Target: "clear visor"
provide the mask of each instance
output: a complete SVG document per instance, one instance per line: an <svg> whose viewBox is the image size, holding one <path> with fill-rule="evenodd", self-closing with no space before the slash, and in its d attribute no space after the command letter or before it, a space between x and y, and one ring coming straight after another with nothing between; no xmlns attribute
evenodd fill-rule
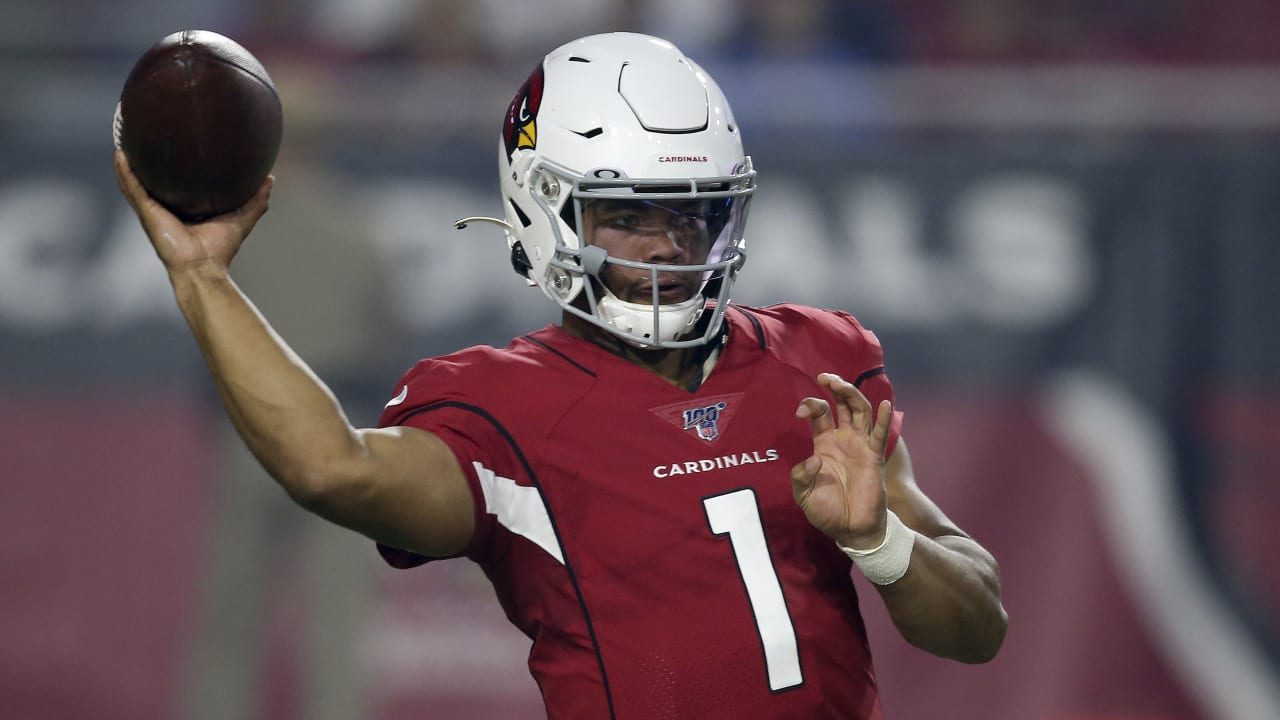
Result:
<svg viewBox="0 0 1280 720"><path fill-rule="evenodd" d="M714 265L732 257L736 250L735 231L735 207L746 204L735 197L687 200L609 199L590 198L579 201L576 212L583 244L601 246L613 257L631 258L641 262L650 261L692 266Z"/></svg>
<svg viewBox="0 0 1280 720"><path fill-rule="evenodd" d="M643 181L606 177L598 170L574 181L572 192L573 219L583 247L594 246L605 250L610 264L629 268L674 273L700 273L703 284L723 275L739 259L747 208L754 189L754 172L748 162L743 171L732 176L704 179L652 179ZM583 264L591 275L599 271L590 262ZM587 260L599 252L588 251Z"/></svg>

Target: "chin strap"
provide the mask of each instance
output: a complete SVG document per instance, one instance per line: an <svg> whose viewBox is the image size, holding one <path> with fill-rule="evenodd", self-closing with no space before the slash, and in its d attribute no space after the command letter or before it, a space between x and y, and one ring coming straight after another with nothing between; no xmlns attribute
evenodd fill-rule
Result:
<svg viewBox="0 0 1280 720"><path fill-rule="evenodd" d="M615 328L627 334L656 341L652 344L638 340L626 340L642 347L654 347L659 342L668 342L678 339L695 326L705 307L705 297L699 295L679 303L660 306L656 326L653 320L653 305L632 303L621 300L605 287L603 295L597 302L599 318ZM657 337L645 332L646 327Z"/></svg>

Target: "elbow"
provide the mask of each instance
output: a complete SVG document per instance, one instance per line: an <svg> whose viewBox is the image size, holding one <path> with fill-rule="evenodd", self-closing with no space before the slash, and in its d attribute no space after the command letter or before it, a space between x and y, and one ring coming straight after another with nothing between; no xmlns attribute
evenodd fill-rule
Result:
<svg viewBox="0 0 1280 720"><path fill-rule="evenodd" d="M1008 614L1003 604L999 567L989 554L983 551L989 563L978 575L981 582L972 598L972 603L965 614L968 618L968 632L964 633L964 652L954 659L967 664L983 664L991 661L997 656L1005 640L1009 621Z"/></svg>
<svg viewBox="0 0 1280 720"><path fill-rule="evenodd" d="M357 441L347 443L331 443L325 446L312 445L272 455L276 460L269 465L263 463L278 483L295 503L307 511L326 517L335 509L359 500L368 492L370 472L365 448Z"/></svg>
<svg viewBox="0 0 1280 720"><path fill-rule="evenodd" d="M331 465L327 466L300 467L276 475L278 481L292 500L303 509L323 517L329 517L335 509L349 503L353 495L358 494L359 478L342 472L338 467Z"/></svg>
<svg viewBox="0 0 1280 720"><path fill-rule="evenodd" d="M997 603L990 619L978 624L981 626L973 634L960 652L953 655L953 659L966 664L983 664L989 662L995 658L1003 644L1007 632L1008 622L1008 616L1002 605Z"/></svg>
<svg viewBox="0 0 1280 720"><path fill-rule="evenodd" d="M1003 644L1007 632L1008 616L998 598L989 605L971 607L968 611L954 616L945 621L938 621L908 628L899 623L898 628L904 639L914 646L938 657L966 664L977 665L989 662L997 656Z"/></svg>
<svg viewBox="0 0 1280 720"><path fill-rule="evenodd" d="M338 483L326 473L320 471L303 469L292 469L288 471L275 473L276 479L288 495L298 506L315 513L331 502L331 498Z"/></svg>

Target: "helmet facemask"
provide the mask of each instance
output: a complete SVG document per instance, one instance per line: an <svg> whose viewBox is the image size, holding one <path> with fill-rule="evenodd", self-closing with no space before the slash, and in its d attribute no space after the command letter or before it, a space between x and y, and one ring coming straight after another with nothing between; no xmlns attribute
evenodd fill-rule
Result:
<svg viewBox="0 0 1280 720"><path fill-rule="evenodd" d="M542 189L558 186L568 191L567 199L550 198L541 192L532 193L538 206L549 218L572 222L552 222L558 240L540 286L557 289L552 296L564 310L641 348L680 348L703 344L718 334L736 275L745 262L743 234L755 174L747 157L741 169L730 176L710 178L665 178L638 180L616 177L614 171L596 171L579 178L545 163L531 170ZM615 294L621 275L627 277L625 299ZM659 247L658 256L640 257L645 251L635 245Z"/></svg>

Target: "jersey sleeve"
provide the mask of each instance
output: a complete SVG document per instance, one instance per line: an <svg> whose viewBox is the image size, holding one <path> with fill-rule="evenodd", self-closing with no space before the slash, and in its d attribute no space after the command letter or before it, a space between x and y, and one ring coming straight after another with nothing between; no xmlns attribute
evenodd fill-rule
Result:
<svg viewBox="0 0 1280 720"><path fill-rule="evenodd" d="M886 445L886 458L892 454L902 433L904 413L898 410L893 387L885 366L883 348L875 334L863 326L851 315L841 312L833 312L834 316L848 327L849 338L854 344L854 350L849 357L851 370L842 376L857 387L872 405L873 415L878 415L879 404L884 400L888 400L894 409L889 428L889 435ZM846 361L837 359L837 364L844 366Z"/></svg>
<svg viewBox="0 0 1280 720"><path fill-rule="evenodd" d="M450 364L434 360L423 360L401 379L398 394L385 406L378 427L406 426L429 432L444 442L454 454L471 491L474 509L474 531L468 546L452 557L465 556L479 561L490 551L495 529L494 516L486 511L486 502L477 467L506 469L519 460L512 456L499 428L480 404L468 395ZM377 549L384 560L394 568L404 569L418 566L435 559L378 543Z"/></svg>
<svg viewBox="0 0 1280 720"><path fill-rule="evenodd" d="M773 326L781 353L791 362L802 366L805 372L814 376L821 372L835 372L858 388L868 400L876 414L881 401L888 400L895 408L886 445L886 457L892 454L901 435L904 416L897 408L893 386L886 369L883 349L878 338L852 315L843 311L823 310L798 305L782 304L762 310L778 323Z"/></svg>

